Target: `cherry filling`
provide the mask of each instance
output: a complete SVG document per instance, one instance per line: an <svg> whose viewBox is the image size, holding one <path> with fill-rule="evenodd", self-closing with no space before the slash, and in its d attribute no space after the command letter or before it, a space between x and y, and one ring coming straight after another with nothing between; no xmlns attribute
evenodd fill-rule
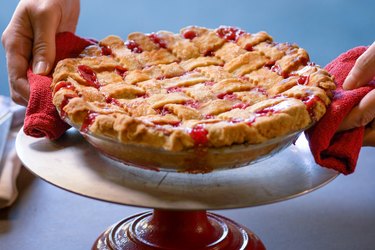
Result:
<svg viewBox="0 0 375 250"><path fill-rule="evenodd" d="M106 99L106 103L115 105L120 106L122 106L120 102L116 99L111 97L107 97Z"/></svg>
<svg viewBox="0 0 375 250"><path fill-rule="evenodd" d="M270 69L271 71L276 73L280 75L281 73L281 68L278 64L274 64Z"/></svg>
<svg viewBox="0 0 375 250"><path fill-rule="evenodd" d="M171 93L182 92L183 91L182 87L169 87L171 88L167 88L167 93Z"/></svg>
<svg viewBox="0 0 375 250"><path fill-rule="evenodd" d="M60 105L60 114L63 119L65 119L67 116L66 111L65 113L64 108L69 102L72 98L78 97L78 95L76 94L65 94L63 99Z"/></svg>
<svg viewBox="0 0 375 250"><path fill-rule="evenodd" d="M101 48L101 52L103 56L107 56L112 55L112 51L110 47L106 46L102 46Z"/></svg>
<svg viewBox="0 0 375 250"><path fill-rule="evenodd" d="M273 65L274 66L276 62L275 60L271 60L267 62L264 66L270 69L272 69Z"/></svg>
<svg viewBox="0 0 375 250"><path fill-rule="evenodd" d="M195 39L193 38L197 37L197 33L195 31L191 30L185 30L182 34L183 37L190 40Z"/></svg>
<svg viewBox="0 0 375 250"><path fill-rule="evenodd" d="M284 78L284 79L288 77L290 75L286 72L283 72L283 71L280 66L281 65L275 64L270 68L271 71L276 73Z"/></svg>
<svg viewBox="0 0 375 250"><path fill-rule="evenodd" d="M96 118L99 114L93 111L88 111L88 112L85 118L84 119L84 120L80 129L81 132L87 133L89 129L89 128L94 122Z"/></svg>
<svg viewBox="0 0 375 250"><path fill-rule="evenodd" d="M248 126L252 126L256 119L256 117L252 117L247 119L246 118L245 122Z"/></svg>
<svg viewBox="0 0 375 250"><path fill-rule="evenodd" d="M129 40L125 42L125 46L134 53L142 53L143 51L139 44L138 44L133 40Z"/></svg>
<svg viewBox="0 0 375 250"><path fill-rule="evenodd" d="M216 83L212 81L207 81L203 83L205 84L203 85L208 86L212 86Z"/></svg>
<svg viewBox="0 0 375 250"><path fill-rule="evenodd" d="M230 27L224 26L219 28L216 31L217 35L222 38L228 41L237 41L239 37L246 33L242 30L234 27Z"/></svg>
<svg viewBox="0 0 375 250"><path fill-rule="evenodd" d="M87 84L98 89L100 86L100 85L97 78L96 74L92 68L86 65L79 65L78 67L78 71L81 77L85 80Z"/></svg>
<svg viewBox="0 0 375 250"><path fill-rule="evenodd" d="M254 113L258 116L266 116L277 112L276 110L271 107L266 107L266 108L259 110L258 110Z"/></svg>
<svg viewBox="0 0 375 250"><path fill-rule="evenodd" d="M203 117L206 119L213 119L216 117L214 115L208 114Z"/></svg>
<svg viewBox="0 0 375 250"><path fill-rule="evenodd" d="M249 51L253 51L253 46L250 44L246 44L244 48L245 50Z"/></svg>
<svg viewBox="0 0 375 250"><path fill-rule="evenodd" d="M162 75L157 77L156 76L156 80L164 80L168 78L164 75Z"/></svg>
<svg viewBox="0 0 375 250"><path fill-rule="evenodd" d="M250 79L248 76L239 76L239 78L238 76L239 80L247 82L251 80Z"/></svg>
<svg viewBox="0 0 375 250"><path fill-rule="evenodd" d="M245 109L250 106L250 105L243 103L238 103L234 105L233 104L232 109L240 108L238 109Z"/></svg>
<svg viewBox="0 0 375 250"><path fill-rule="evenodd" d="M174 127L179 127L181 124L182 123L178 121L172 122L173 121L167 123L171 125Z"/></svg>
<svg viewBox="0 0 375 250"><path fill-rule="evenodd" d="M246 118L248 119L236 118L230 119L229 122L233 124L244 122L246 125L251 126L252 126L256 119L255 115L254 117Z"/></svg>
<svg viewBox="0 0 375 250"><path fill-rule="evenodd" d="M149 97L149 94L148 93L145 93L137 95L137 97L141 98L145 98L144 99Z"/></svg>
<svg viewBox="0 0 375 250"><path fill-rule="evenodd" d="M187 101L183 104L186 106L191 107L195 109L199 109L200 107L200 103L198 101L192 100L188 100L190 101Z"/></svg>
<svg viewBox="0 0 375 250"><path fill-rule="evenodd" d="M156 111L163 116L167 115L168 114L172 114L172 112L168 109L165 107L161 107L163 108L160 108Z"/></svg>
<svg viewBox="0 0 375 250"><path fill-rule="evenodd" d="M255 90L263 95L268 96L268 94L267 90L261 87L257 87L253 89Z"/></svg>
<svg viewBox="0 0 375 250"><path fill-rule="evenodd" d="M207 57L211 57L215 56L215 52L211 50L208 51L203 55Z"/></svg>
<svg viewBox="0 0 375 250"><path fill-rule="evenodd" d="M156 33L152 33L147 36L153 41L151 42L153 42L159 46L161 48L166 48L167 46L166 42L160 38L161 37L156 34Z"/></svg>
<svg viewBox="0 0 375 250"><path fill-rule="evenodd" d="M297 82L299 83L297 84L303 85L307 85L309 82L309 76L300 76Z"/></svg>
<svg viewBox="0 0 375 250"><path fill-rule="evenodd" d="M227 100L236 100L238 99L237 95L231 92L227 93L221 93L217 95L217 98Z"/></svg>
<svg viewBox="0 0 375 250"><path fill-rule="evenodd" d="M73 90L77 89L72 85L72 83L65 81L61 81L63 82L60 82L55 86L54 91L55 93L61 89L63 88L71 90L75 91Z"/></svg>
<svg viewBox="0 0 375 250"><path fill-rule="evenodd" d="M126 68L120 66L116 66L115 69L115 73L119 75L123 78L126 76L127 70Z"/></svg>
<svg viewBox="0 0 375 250"><path fill-rule="evenodd" d="M208 136L207 138L208 132L203 124L199 124L195 126L194 126L190 132L190 135L193 140L195 144L195 146L202 146L206 145L208 141Z"/></svg>
<svg viewBox="0 0 375 250"><path fill-rule="evenodd" d="M322 102L321 98L315 95L311 95L313 96L308 96L301 99L303 101L306 106L306 108L312 118L316 118L313 116L315 116L314 112L314 108L316 105L318 101Z"/></svg>
<svg viewBox="0 0 375 250"><path fill-rule="evenodd" d="M255 116L245 119L239 118L234 118L229 120L229 122L234 124L238 123L243 122L249 126L252 126L254 122L255 122L257 117L267 116L278 112L278 110L276 110L272 107L267 107L263 109L261 109L255 112ZM240 107L238 108L241 108L241 104L244 104L242 103L238 104ZM235 105L231 108L233 108L237 105ZM244 107L245 108L248 106ZM245 103L244 105L246 105Z"/></svg>

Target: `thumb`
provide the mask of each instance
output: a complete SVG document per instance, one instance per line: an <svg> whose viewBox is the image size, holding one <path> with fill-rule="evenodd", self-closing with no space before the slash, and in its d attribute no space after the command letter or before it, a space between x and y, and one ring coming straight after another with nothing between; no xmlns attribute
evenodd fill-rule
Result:
<svg viewBox="0 0 375 250"><path fill-rule="evenodd" d="M375 41L356 61L354 66L345 80L343 84L343 88L346 89L352 89L357 88L364 85L370 81L374 77L375 73Z"/></svg>
<svg viewBox="0 0 375 250"><path fill-rule="evenodd" d="M33 50L32 69L35 74L46 75L50 72L53 66L55 58L56 53L55 42L55 38L58 25L59 19L58 15L53 15L53 12L49 11L45 11L36 15L32 23L33 27L34 37Z"/></svg>

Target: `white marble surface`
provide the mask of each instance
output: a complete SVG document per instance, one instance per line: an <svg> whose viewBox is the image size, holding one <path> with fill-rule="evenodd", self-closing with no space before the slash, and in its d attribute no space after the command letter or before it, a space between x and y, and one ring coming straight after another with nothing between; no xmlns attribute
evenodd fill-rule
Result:
<svg viewBox="0 0 375 250"><path fill-rule="evenodd" d="M362 148L356 172L348 176L340 176L327 185L309 194L293 199L272 204L240 209L218 210L214 211L244 225L252 230L261 238L268 249L288 250L293 249L329 249L351 250L356 249L374 249L375 241L375 177L375 148ZM25 170L21 173L19 181L20 187L20 196L14 207L4 210L0 210L0 249L90 249L91 245L99 234L110 225L124 218L147 209L114 204L83 197L58 188L36 177Z"/></svg>

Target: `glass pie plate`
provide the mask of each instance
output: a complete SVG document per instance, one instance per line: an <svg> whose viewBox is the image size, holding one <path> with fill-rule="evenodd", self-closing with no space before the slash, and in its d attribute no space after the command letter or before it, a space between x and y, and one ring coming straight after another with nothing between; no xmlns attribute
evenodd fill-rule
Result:
<svg viewBox="0 0 375 250"><path fill-rule="evenodd" d="M207 173L216 170L237 168L251 164L272 156L289 146L297 140L303 130L293 132L284 136L274 138L259 144L243 144L217 148L211 148L199 147L192 149L180 151L170 151L145 145L126 143L122 143L111 138L94 134L90 132L82 132L77 125L67 121L72 126L78 130L89 143L105 156L128 165L159 171L172 171L192 173Z"/></svg>

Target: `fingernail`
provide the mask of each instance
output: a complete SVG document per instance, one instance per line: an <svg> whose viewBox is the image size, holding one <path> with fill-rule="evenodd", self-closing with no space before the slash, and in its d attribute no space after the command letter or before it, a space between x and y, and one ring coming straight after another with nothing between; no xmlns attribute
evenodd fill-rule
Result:
<svg viewBox="0 0 375 250"><path fill-rule="evenodd" d="M36 63L33 67L33 73L36 74L45 74L47 73L48 65L47 63L43 61L40 61Z"/></svg>

